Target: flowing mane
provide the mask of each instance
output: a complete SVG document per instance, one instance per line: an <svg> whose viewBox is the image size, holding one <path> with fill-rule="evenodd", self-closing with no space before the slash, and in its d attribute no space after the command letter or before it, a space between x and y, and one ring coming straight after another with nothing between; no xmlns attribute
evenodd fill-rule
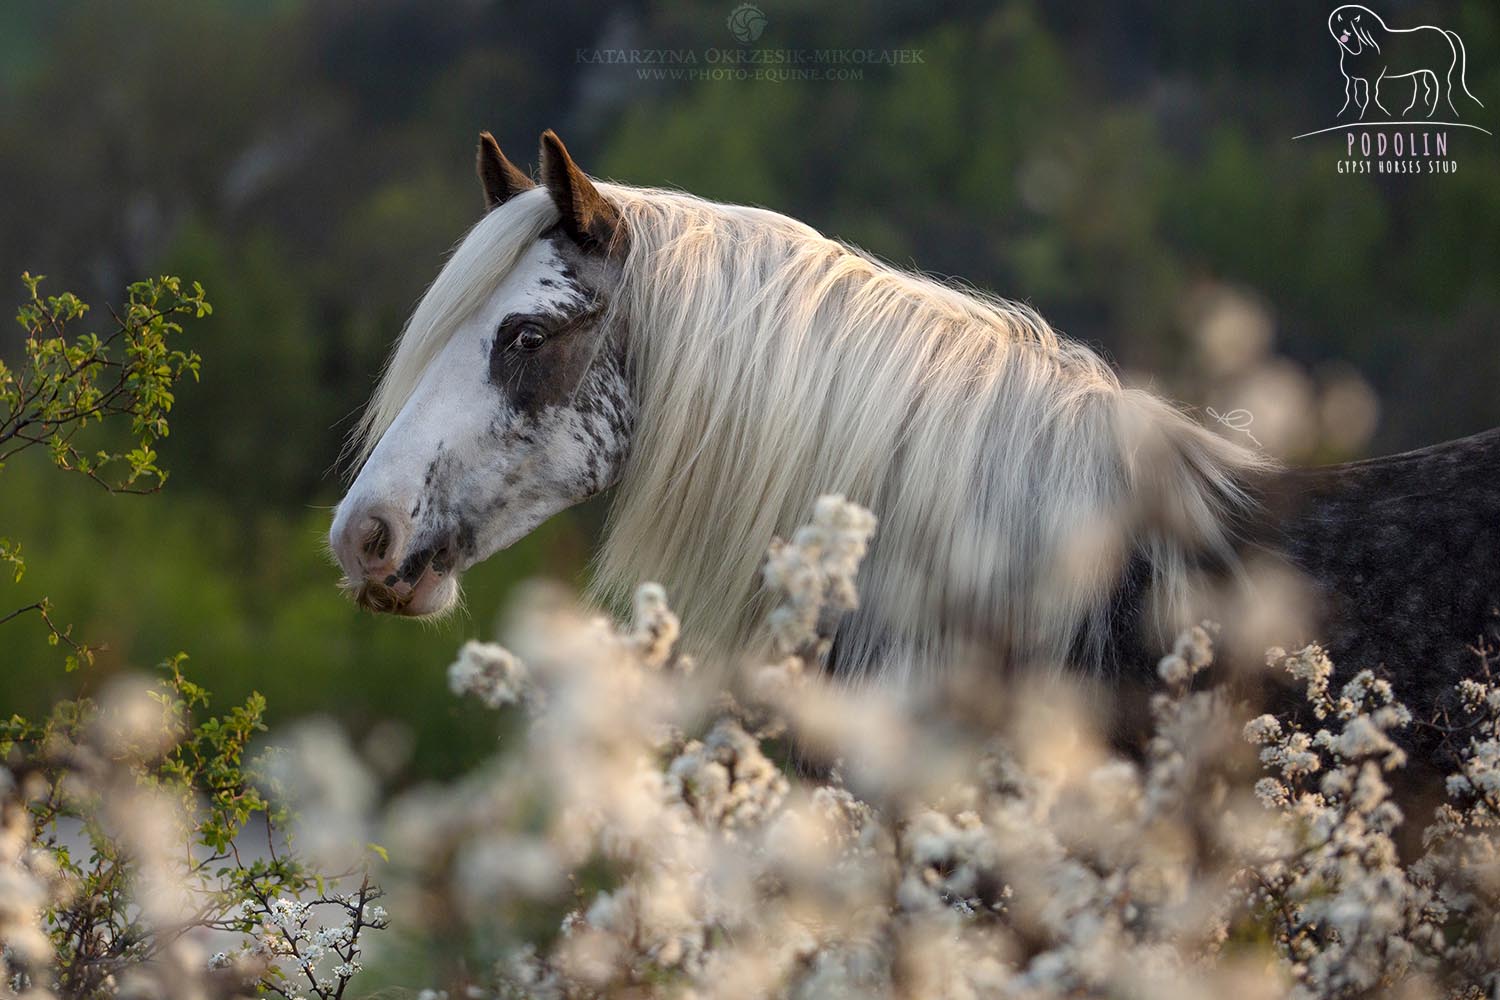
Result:
<svg viewBox="0 0 1500 1000"><path fill-rule="evenodd" d="M601 184L628 233L622 284L610 307L628 332L627 356L638 408L633 446L612 503L596 576L596 592L614 595L648 578L665 584L692 643L731 649L750 635L764 610L757 565L772 538L795 528L821 493L839 492L877 512L881 523L861 576L862 609L839 633L840 669L906 677L955 652L959 634L1008 659L1107 668L1112 605L1122 578L1134 573L1164 631L1186 615L1195 572L1206 563L1232 564L1231 525L1249 504L1240 484L1263 460L1211 433L1149 393L1127 389L1098 354L1064 338L1023 305L897 270L784 216L754 208L721 205L676 192ZM412 316L360 428L360 455L388 428L444 339L557 215L543 190L522 193L484 218L461 243Z"/></svg>

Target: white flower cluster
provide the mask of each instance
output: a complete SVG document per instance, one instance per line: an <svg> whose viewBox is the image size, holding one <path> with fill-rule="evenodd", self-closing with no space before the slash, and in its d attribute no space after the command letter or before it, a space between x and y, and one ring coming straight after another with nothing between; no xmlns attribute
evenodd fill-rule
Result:
<svg viewBox="0 0 1500 1000"><path fill-rule="evenodd" d="M20 766L0 768L0 998L30 1000L237 1000L254 996L336 998L360 969L360 932L387 926L390 917L374 902L382 892L366 883L356 894L320 895L307 902L272 895L270 886L302 887L300 875L279 880L270 873L280 868L295 873L297 862L279 855L269 817L253 848L247 842L219 843L201 835L195 819L207 809L193 789L169 788L147 766L169 751L184 732L169 701L141 681L113 684L83 727L50 727L32 755L13 754ZM297 778L324 798L343 799L339 812L367 814L371 779L324 727L304 734L305 756L331 758L335 771L319 784L304 767ZM239 856L265 844L272 857L242 865ZM297 984L278 969L303 978ZM243 943L225 949L229 938Z"/></svg>
<svg viewBox="0 0 1500 1000"><path fill-rule="evenodd" d="M1459 971L1493 996L1500 995L1500 851L1500 686L1490 674L1491 659L1485 659L1485 681L1467 680L1458 689L1467 718L1456 728L1464 735L1460 745L1460 768L1445 782L1449 801L1439 808L1436 819L1424 832L1425 856L1411 866L1414 879L1432 893L1433 920L1445 918L1441 957L1444 968Z"/></svg>
<svg viewBox="0 0 1500 1000"><path fill-rule="evenodd" d="M164 752L180 735L175 721L144 684L127 680L109 685L87 727L51 729L36 755L11 754L16 769L0 765L0 997L46 1000L62 997L239 997L243 978L218 980L208 975L189 905L204 898L204 879L179 850L187 842L184 802L178 797L137 779L138 769ZM109 905L99 895L112 890L128 902L129 924L106 924L85 935L63 934L58 948L58 914L78 912L75 904L107 912ZM100 858L99 841L84 840L88 822L108 832L108 855L116 886L89 885L89 868L80 858ZM137 962L133 948L154 936L157 943L150 965ZM82 817L71 831L60 829L56 816Z"/></svg>
<svg viewBox="0 0 1500 1000"><path fill-rule="evenodd" d="M1493 684L1469 679L1458 687L1467 722L1453 731L1468 733L1467 745L1453 746L1460 768L1446 780L1448 799L1421 837L1425 854L1403 865L1396 838L1404 818L1386 779L1407 763L1390 733L1411 723L1410 712L1396 701L1389 683L1363 670L1334 693L1329 692L1333 666L1317 646L1289 654L1272 649L1267 659L1304 683L1308 705L1316 719L1337 724L1310 734L1267 715L1246 724L1245 737L1261 746L1260 759L1276 775L1259 779L1257 795L1286 819L1275 837L1263 841L1248 902L1269 914L1299 997L1363 996L1399 985L1406 990L1473 998L1500 994L1500 796L1500 753L1500 695Z"/></svg>
<svg viewBox="0 0 1500 1000"><path fill-rule="evenodd" d="M1292 822L1281 849L1256 868L1252 901L1275 911L1276 938L1291 962L1290 971L1308 997L1360 994L1402 980L1422 955L1441 949L1442 937L1430 891L1401 866L1394 837L1403 819L1384 776L1404 763L1404 755L1389 733L1410 723L1409 712L1395 701L1389 684L1364 670L1344 685L1336 697L1330 694L1331 663L1318 647L1310 646L1291 655L1273 649L1267 657L1305 685L1308 703L1319 720L1338 724L1311 735L1263 715L1246 726L1246 738L1261 745L1260 760L1279 775L1262 779L1256 792Z"/></svg>
<svg viewBox="0 0 1500 1000"><path fill-rule="evenodd" d="M516 658L501 646L493 643L469 641L461 648L458 659L448 667L448 683L455 695L472 695L491 708L520 702L525 697L527 686L525 670Z"/></svg>
<svg viewBox="0 0 1500 1000"><path fill-rule="evenodd" d="M762 571L766 587L785 596L782 604L770 613L769 627L777 652L784 655L800 652L818 636L832 633L825 616L841 614L858 606L856 577L877 521L870 512L835 495L820 497L815 505L811 524L798 528L789 544L778 541L772 544Z"/></svg>
<svg viewBox="0 0 1500 1000"><path fill-rule="evenodd" d="M384 908L372 902L382 894L365 883L358 892L323 897L310 901L281 897L270 900L259 922L252 929L248 953L283 970L285 989L277 989L284 996L313 996L321 998L342 996L350 980L362 970L360 936L363 928L386 928L390 919ZM229 965L235 957L219 952L210 961L210 967Z"/></svg>
<svg viewBox="0 0 1500 1000"><path fill-rule="evenodd" d="M0 766L0 947L0 996L45 997L45 992L31 990L34 972L47 968L53 957L53 947L42 926L43 910L68 890L49 854L35 849L28 801L42 792L41 783L19 779L9 770Z"/></svg>

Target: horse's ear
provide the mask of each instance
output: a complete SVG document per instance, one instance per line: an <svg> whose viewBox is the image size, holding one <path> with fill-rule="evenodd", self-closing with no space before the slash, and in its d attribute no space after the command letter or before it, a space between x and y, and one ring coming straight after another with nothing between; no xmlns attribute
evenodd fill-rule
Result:
<svg viewBox="0 0 1500 1000"><path fill-rule="evenodd" d="M480 133L476 164L476 169L484 191L486 211L492 210L522 191L528 190L536 186L534 181L505 157L492 134L486 131Z"/></svg>
<svg viewBox="0 0 1500 1000"><path fill-rule="evenodd" d="M605 198L572 159L563 143L551 129L542 134L540 159L542 180L561 215L560 223L566 233L584 248L601 252L609 251L619 233L621 221L617 208Z"/></svg>

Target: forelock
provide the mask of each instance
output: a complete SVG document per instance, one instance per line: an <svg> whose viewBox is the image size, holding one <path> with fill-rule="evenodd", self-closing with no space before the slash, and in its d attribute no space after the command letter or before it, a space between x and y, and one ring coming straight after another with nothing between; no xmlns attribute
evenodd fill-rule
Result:
<svg viewBox="0 0 1500 1000"><path fill-rule="evenodd" d="M488 300L525 251L544 232L558 222L558 212L544 188L523 192L483 216L461 239L409 318L392 352L373 395L349 441L349 474L357 472L413 393L427 367L468 317Z"/></svg>

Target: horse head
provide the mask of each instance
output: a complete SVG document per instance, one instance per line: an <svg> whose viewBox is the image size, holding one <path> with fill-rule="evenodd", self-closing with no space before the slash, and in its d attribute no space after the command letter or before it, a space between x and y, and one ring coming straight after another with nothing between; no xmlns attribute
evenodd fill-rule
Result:
<svg viewBox="0 0 1500 1000"><path fill-rule="evenodd" d="M1380 17L1368 8L1360 5L1345 5L1337 8L1330 14L1328 25L1330 33L1344 50L1352 56L1358 56L1367 49L1380 50L1373 33L1378 30L1382 32L1386 30L1384 23Z"/></svg>
<svg viewBox="0 0 1500 1000"><path fill-rule="evenodd" d="M634 404L626 373L623 332L609 307L618 281L625 236L617 209L576 165L557 136L548 130L540 141L541 186L509 162L488 132L481 135L477 161L487 213L458 247L413 314L360 427L362 466L334 516L330 543L356 601L373 610L417 616L441 613L456 605L460 573L523 537L545 519L604 490L618 477L633 434Z"/></svg>

